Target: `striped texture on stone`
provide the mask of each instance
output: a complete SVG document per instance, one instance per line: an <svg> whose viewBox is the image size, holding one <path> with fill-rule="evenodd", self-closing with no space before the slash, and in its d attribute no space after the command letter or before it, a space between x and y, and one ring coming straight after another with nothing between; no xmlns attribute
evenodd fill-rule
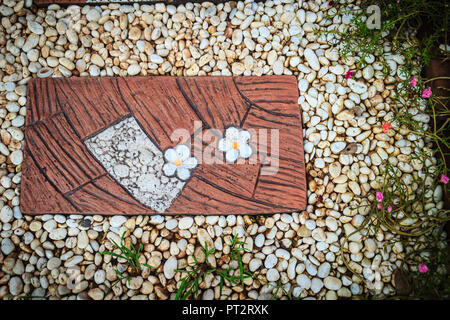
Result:
<svg viewBox="0 0 450 320"><path fill-rule="evenodd" d="M147 214L159 213L170 214L256 214L290 212L302 210L306 207L306 187L301 114L297 103L298 95L297 82L295 76L264 76L260 77L203 77L187 78L165 77L93 78L57 78L31 79L28 84L28 106L26 120L25 143L21 199L21 211L26 214L58 213L63 214ZM165 177L161 170L165 151L185 142L171 136L175 129L184 128L192 139L203 137L201 147L193 145L191 151L193 155L206 150L207 146L215 137L206 137L207 129L212 128L223 135L230 126L253 132L250 145L261 153L239 163L200 163L192 170L188 180L182 181L174 177ZM259 132L277 129L279 140L278 154L272 146L269 133L266 142ZM277 169L265 160L278 155ZM202 129L195 128L194 122L201 124Z"/></svg>

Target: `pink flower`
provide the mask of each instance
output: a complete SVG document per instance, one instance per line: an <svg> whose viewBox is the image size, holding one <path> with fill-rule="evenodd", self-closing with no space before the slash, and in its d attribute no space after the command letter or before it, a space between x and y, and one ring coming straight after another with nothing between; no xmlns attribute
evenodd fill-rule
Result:
<svg viewBox="0 0 450 320"><path fill-rule="evenodd" d="M425 273L429 271L428 267L424 264L420 264L419 267L419 272L421 273Z"/></svg>
<svg viewBox="0 0 450 320"><path fill-rule="evenodd" d="M377 206L379 210L380 208L380 210L383 209L383 206L380 202Z"/></svg>
<svg viewBox="0 0 450 320"><path fill-rule="evenodd" d="M354 72L351 71L347 71L345 77L345 79L349 79L353 77L352 76L354 75Z"/></svg>
<svg viewBox="0 0 450 320"><path fill-rule="evenodd" d="M384 133L388 133L390 129L392 126L389 122L385 122L387 123L383 124L382 129Z"/></svg>
<svg viewBox="0 0 450 320"><path fill-rule="evenodd" d="M441 176L441 182L445 184L447 184L449 181L450 180L449 177L443 174Z"/></svg>
<svg viewBox="0 0 450 320"><path fill-rule="evenodd" d="M382 192L377 192L376 195L377 201L380 202L382 201L384 197Z"/></svg>
<svg viewBox="0 0 450 320"><path fill-rule="evenodd" d="M418 81L416 77L413 76L410 81L410 83L411 87L415 87Z"/></svg>
<svg viewBox="0 0 450 320"><path fill-rule="evenodd" d="M392 212L392 206L388 206L387 210L389 213Z"/></svg>
<svg viewBox="0 0 450 320"><path fill-rule="evenodd" d="M423 91L422 96L424 98L429 98L432 94L432 92L431 87L429 87Z"/></svg>

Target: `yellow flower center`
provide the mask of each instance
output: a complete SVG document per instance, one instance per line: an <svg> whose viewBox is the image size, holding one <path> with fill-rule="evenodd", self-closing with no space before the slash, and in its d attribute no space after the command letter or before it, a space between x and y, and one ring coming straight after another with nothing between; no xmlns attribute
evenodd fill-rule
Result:
<svg viewBox="0 0 450 320"><path fill-rule="evenodd" d="M239 143L237 142L233 142L232 147L234 149L239 149Z"/></svg>
<svg viewBox="0 0 450 320"><path fill-rule="evenodd" d="M178 167L179 166L183 163L182 162L180 159L176 159L173 163L174 165Z"/></svg>

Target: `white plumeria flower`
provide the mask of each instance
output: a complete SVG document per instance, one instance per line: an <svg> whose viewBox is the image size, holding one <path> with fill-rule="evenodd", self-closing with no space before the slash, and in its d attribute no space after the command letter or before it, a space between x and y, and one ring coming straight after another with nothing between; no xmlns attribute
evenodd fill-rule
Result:
<svg viewBox="0 0 450 320"><path fill-rule="evenodd" d="M252 149L249 145L250 133L246 130L239 129L234 127L226 128L225 138L220 139L218 145L218 149L223 152L225 152L225 157L227 162L232 163L236 161L240 157L245 159L249 158L252 154Z"/></svg>
<svg viewBox="0 0 450 320"><path fill-rule="evenodd" d="M190 176L190 171L197 166L197 159L193 157L190 157L190 149L186 145L180 144L174 148L170 148L165 151L164 156L167 162L163 165L163 171L166 176L172 176L176 173L177 177L181 180L187 180Z"/></svg>

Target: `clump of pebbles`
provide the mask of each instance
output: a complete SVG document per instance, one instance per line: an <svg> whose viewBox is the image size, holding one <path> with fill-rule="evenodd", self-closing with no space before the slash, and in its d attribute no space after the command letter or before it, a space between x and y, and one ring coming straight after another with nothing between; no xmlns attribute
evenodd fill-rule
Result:
<svg viewBox="0 0 450 320"><path fill-rule="evenodd" d="M427 142L405 128L382 132L381 125L393 119L392 97L404 60L386 43L383 49L392 71L385 77L379 57L369 56L365 69L356 71L351 79L345 79L346 71L356 70L357 56L342 61L332 44L333 34L317 34L315 30L343 30L349 26L350 17L346 15L325 19L325 15L336 11L327 1L297 1L287 0L170 5L158 4L61 6L53 5L39 9L31 6L31 1L4 0L1 5L0 46L0 236L0 299L10 299L25 295L64 299L173 299L183 275L173 270L187 267L192 255L201 260L204 241L217 248L211 263L224 267L228 266L231 241L234 234L247 243L242 261L249 270L273 283L279 283L294 295L309 299L328 299L347 298L364 294L370 289L381 295L394 294L393 273L412 246L389 245L396 236L382 227L373 235L357 232L369 213L363 205L375 201L370 192L380 187L380 165L386 161L400 168L404 181L411 181L420 168L408 162L408 157L416 150L431 151ZM22 166L27 81L32 77L167 75L177 76L230 75L267 75L295 75L298 79L299 101L304 123L304 143L308 177L308 203L306 211L262 217L226 216L165 217L161 216L101 216L57 215L23 216L19 208L20 185ZM127 269L124 261L101 255L102 251L117 250L110 240L118 241L123 231L127 231L126 245L141 243L145 246L141 261L155 267L154 272L145 267L141 274L108 290L117 277L114 268ZM203 299L266 299L271 297L274 287L248 278L244 287L227 284L220 295L217 277L211 276L201 286ZM427 209L443 208L442 189L436 188L428 198ZM349 264L355 275L344 264L340 249L348 235ZM427 126L429 118L418 110L412 110L416 119Z"/></svg>

